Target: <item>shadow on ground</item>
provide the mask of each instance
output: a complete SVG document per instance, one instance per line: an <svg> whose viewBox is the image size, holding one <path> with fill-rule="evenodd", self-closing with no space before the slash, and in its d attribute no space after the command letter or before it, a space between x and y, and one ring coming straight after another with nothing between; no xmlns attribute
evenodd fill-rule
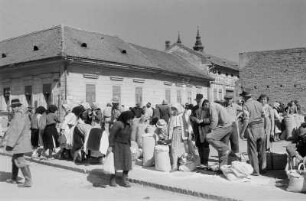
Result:
<svg viewBox="0 0 306 201"><path fill-rule="evenodd" d="M0 171L0 182L7 182L5 181L11 178L11 173L9 172ZM18 177L18 180L22 180L22 178L20 177Z"/></svg>
<svg viewBox="0 0 306 201"><path fill-rule="evenodd" d="M102 172L101 169L93 169L88 173L87 180L88 181L95 187L106 188L104 187L109 186L110 176L111 175L107 175ZM116 172L116 181L119 186L123 186L122 177L122 173L120 172Z"/></svg>

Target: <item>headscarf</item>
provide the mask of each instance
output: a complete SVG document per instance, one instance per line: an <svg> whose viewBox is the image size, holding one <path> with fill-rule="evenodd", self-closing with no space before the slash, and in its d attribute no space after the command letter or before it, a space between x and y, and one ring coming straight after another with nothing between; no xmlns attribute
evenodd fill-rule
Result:
<svg viewBox="0 0 306 201"><path fill-rule="evenodd" d="M53 105L49 105L48 110L49 113L54 113L58 110L57 106Z"/></svg>
<svg viewBox="0 0 306 201"><path fill-rule="evenodd" d="M46 112L46 110L43 106L39 106L35 111L35 113L44 114L42 113Z"/></svg>
<svg viewBox="0 0 306 201"><path fill-rule="evenodd" d="M124 111L126 112L122 112L118 118L117 122L118 121L119 121L123 122L126 126L128 124L128 120L133 119L134 117L134 115L132 111Z"/></svg>

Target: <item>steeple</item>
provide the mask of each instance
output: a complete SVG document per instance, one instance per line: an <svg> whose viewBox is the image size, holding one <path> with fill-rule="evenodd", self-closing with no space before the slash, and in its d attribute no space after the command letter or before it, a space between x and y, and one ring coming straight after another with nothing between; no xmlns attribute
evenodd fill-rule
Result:
<svg viewBox="0 0 306 201"><path fill-rule="evenodd" d="M196 40L195 44L193 48L196 52L197 51L203 52L204 48L201 41L201 37L199 31L199 27L197 27L197 33Z"/></svg>
<svg viewBox="0 0 306 201"><path fill-rule="evenodd" d="M181 44L182 43L180 37L180 32L178 32L178 38L176 43Z"/></svg>

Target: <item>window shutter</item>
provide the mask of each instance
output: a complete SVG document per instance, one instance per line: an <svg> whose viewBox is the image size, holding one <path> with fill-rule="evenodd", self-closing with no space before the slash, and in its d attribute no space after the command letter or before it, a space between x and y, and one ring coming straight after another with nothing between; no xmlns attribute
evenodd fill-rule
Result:
<svg viewBox="0 0 306 201"><path fill-rule="evenodd" d="M96 86L93 84L86 84L86 102L91 103L96 102Z"/></svg>
<svg viewBox="0 0 306 201"><path fill-rule="evenodd" d="M119 103L121 103L121 86L116 85L112 87L113 93L113 98L115 98L115 97L119 99Z"/></svg>
<svg viewBox="0 0 306 201"><path fill-rule="evenodd" d="M169 103L171 103L171 90L170 89L166 89L165 92L165 100Z"/></svg>
<svg viewBox="0 0 306 201"><path fill-rule="evenodd" d="M182 103L181 90L177 90L177 101L178 103Z"/></svg>
<svg viewBox="0 0 306 201"><path fill-rule="evenodd" d="M136 87L135 91L135 95L136 105L138 102L141 106L142 104L142 87Z"/></svg>

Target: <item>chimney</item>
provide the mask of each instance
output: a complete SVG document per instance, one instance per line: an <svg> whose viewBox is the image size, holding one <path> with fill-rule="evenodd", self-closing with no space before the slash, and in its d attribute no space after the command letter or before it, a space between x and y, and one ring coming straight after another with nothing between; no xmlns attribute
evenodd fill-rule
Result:
<svg viewBox="0 0 306 201"><path fill-rule="evenodd" d="M166 40L168 41L165 41L165 50L168 50L170 46L170 41Z"/></svg>

